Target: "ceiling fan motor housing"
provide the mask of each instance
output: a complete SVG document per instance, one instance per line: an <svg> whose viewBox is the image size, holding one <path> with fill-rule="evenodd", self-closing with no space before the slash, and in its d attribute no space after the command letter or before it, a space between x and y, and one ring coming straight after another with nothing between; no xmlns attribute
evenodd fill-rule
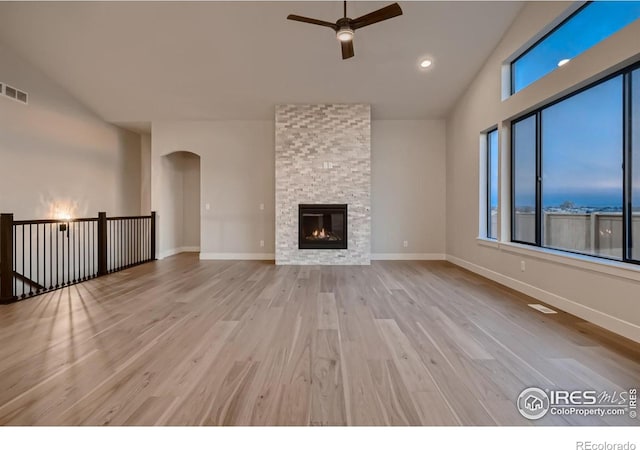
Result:
<svg viewBox="0 0 640 450"><path fill-rule="evenodd" d="M347 17L346 6L346 0L344 3L344 17L337 20L335 24L324 20L320 20L296 15L289 15L286 19L328 27L335 31L337 39L341 42L342 54L342 59L347 59L354 56L353 43L353 39L356 29L371 25L397 16L402 15L402 10L397 2L360 17L353 19Z"/></svg>

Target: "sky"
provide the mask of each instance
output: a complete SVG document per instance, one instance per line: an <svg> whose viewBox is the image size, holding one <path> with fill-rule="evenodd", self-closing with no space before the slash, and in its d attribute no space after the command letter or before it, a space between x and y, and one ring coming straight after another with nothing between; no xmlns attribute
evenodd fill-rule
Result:
<svg viewBox="0 0 640 450"><path fill-rule="evenodd" d="M603 1L591 3L581 10L567 22L514 62L514 91L518 91L550 72L558 68L557 63L563 59L571 59L595 45L640 17L640 1Z"/></svg>
<svg viewBox="0 0 640 450"><path fill-rule="evenodd" d="M622 75L542 110L542 132L543 208L554 207L566 201L572 202L577 206L601 208L622 207L623 107ZM595 2L583 9L569 21L514 63L514 85L516 92L556 68L560 60L574 57L640 17L640 2ZM514 125L515 154L516 166L515 177L516 203L518 207L535 205L535 119L531 117ZM638 162L633 169L635 206L640 207L640 69L633 72L633 112L633 129L635 146L633 152Z"/></svg>

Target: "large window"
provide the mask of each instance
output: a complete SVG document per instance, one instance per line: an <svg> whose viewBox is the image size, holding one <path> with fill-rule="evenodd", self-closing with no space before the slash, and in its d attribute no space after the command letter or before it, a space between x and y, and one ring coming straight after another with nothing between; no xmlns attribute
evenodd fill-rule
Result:
<svg viewBox="0 0 640 450"><path fill-rule="evenodd" d="M498 133L497 129L487 133L486 137L487 155L487 209L486 213L487 221L487 237L493 239L497 239L498 198Z"/></svg>
<svg viewBox="0 0 640 450"><path fill-rule="evenodd" d="M511 64L511 93L517 92L556 69L613 34L640 17L640 1L599 1L588 3L581 8L515 60Z"/></svg>
<svg viewBox="0 0 640 450"><path fill-rule="evenodd" d="M622 76L618 76L541 111L542 177L542 238L544 246L622 259L623 156L623 117Z"/></svg>
<svg viewBox="0 0 640 450"><path fill-rule="evenodd" d="M633 244L635 235L640 241L640 128L640 94L640 69L624 71L512 123L512 228L512 241L612 259L630 261L640 261L640 246Z"/></svg>

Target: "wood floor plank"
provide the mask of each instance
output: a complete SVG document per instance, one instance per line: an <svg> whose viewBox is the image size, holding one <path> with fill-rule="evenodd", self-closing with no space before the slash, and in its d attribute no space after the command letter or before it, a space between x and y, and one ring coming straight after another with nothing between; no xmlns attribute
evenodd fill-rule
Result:
<svg viewBox="0 0 640 450"><path fill-rule="evenodd" d="M338 315L335 297L333 293L318 293L318 330L337 330L339 326L338 321Z"/></svg>
<svg viewBox="0 0 640 450"><path fill-rule="evenodd" d="M410 393L393 361L375 360L369 360L368 365L375 387L377 396L384 412L386 424L391 425L407 426L412 425L421 425L423 422L416 408L412 397L415 393ZM430 403L428 407L435 408L435 403Z"/></svg>
<svg viewBox="0 0 640 450"><path fill-rule="evenodd" d="M310 425L336 426L341 425L346 425L346 414L339 338L338 330L324 329L319 329L314 340L312 366L311 404Z"/></svg>

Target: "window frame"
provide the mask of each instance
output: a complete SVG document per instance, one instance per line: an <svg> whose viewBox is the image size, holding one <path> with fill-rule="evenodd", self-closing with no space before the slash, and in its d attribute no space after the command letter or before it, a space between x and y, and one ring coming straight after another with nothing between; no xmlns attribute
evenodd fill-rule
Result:
<svg viewBox="0 0 640 450"><path fill-rule="evenodd" d="M550 29L538 37L534 37L531 43L520 49L504 62L504 66L507 68L508 80L505 80L507 76L503 76L503 85L508 85L503 87L503 100L525 89L558 69L556 68L537 78L527 85L516 91L515 86L515 78L516 80L515 67L516 63L540 45L545 40L572 20L585 9L594 4L600 2L597 0L582 0L567 8L564 13L559 16L557 20L564 16L559 22L552 21L549 25ZM597 43L575 55L572 59L582 54L600 43ZM627 26L626 25L604 38L603 40L607 39ZM506 87L508 87L508 94L506 94Z"/></svg>
<svg viewBox="0 0 640 450"><path fill-rule="evenodd" d="M490 138L491 134L495 132L497 137L498 142L497 155L498 164L499 166L500 155L499 142L500 136L497 125L485 131L484 134L486 153L485 163L486 167L485 174L486 178L485 195L486 202L485 209L486 230L485 234L485 238L495 241L499 240L497 226L495 232L495 237L491 236L492 227L491 226L491 165L492 161L491 156L491 149ZM499 190L500 173L499 168L496 174L496 179L498 183L498 201L497 208L499 211L500 201L500 188Z"/></svg>
<svg viewBox="0 0 640 450"><path fill-rule="evenodd" d="M515 63L525 56L538 46L544 40L575 17L579 13L594 2L592 1L587 1L582 5L581 5L559 23L551 28L551 29L530 45L520 54L509 62L509 80L510 84L509 89L509 95L513 95L520 91L515 90ZM522 90L534 83L535 81L521 89ZM542 78L549 74L547 74L542 77L538 78L538 80Z"/></svg>
<svg viewBox="0 0 640 450"><path fill-rule="evenodd" d="M632 105L633 96L632 73L640 68L640 62L636 62L586 85L550 102L544 104L525 114L515 117L509 122L510 136L510 172L511 212L510 216L511 224L511 235L510 242L531 247L550 250L628 264L640 265L640 259L632 259L633 220L632 211L633 204L632 191L632 163L633 145L632 140L633 128ZM542 188L544 181L541 174L543 157L542 140L542 111L552 106L582 93L621 75L622 77L622 115L622 159L623 163L621 176L623 197L622 214L622 255L621 259L601 255L597 255L566 249L562 249L543 245L542 238ZM515 181L515 158L514 125L533 116L536 116L536 141L535 145L536 159L536 182L535 243L528 242L515 239L516 234Z"/></svg>
<svg viewBox="0 0 640 450"><path fill-rule="evenodd" d="M536 115L537 111L533 111L512 120L510 124L510 169L511 217L511 242L526 245L533 245L540 247L539 243L537 225L537 218L539 214L538 209L540 202L539 203L541 189L540 182L541 159L539 157L540 152L538 147L540 140L538 118L535 119L536 133L536 144L535 148L536 156L536 165L535 174L536 184L535 193L536 197L535 204L535 218L536 222L535 243L528 242L515 239L516 233L516 210L515 179L515 143L514 141L516 133L514 133L514 125L519 122L526 120Z"/></svg>

